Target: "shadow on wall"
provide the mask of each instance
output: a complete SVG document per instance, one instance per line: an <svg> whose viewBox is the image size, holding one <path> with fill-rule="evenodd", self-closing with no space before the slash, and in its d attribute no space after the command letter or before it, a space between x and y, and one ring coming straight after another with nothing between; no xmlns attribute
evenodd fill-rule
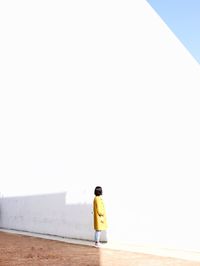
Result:
<svg viewBox="0 0 200 266"><path fill-rule="evenodd" d="M94 239L93 219L93 208L92 204L68 204L66 200L67 198L67 193L63 193L47 194L43 195L23 196L3 198L1 200L0 207L1 205L0 227L6 229L11 229L36 233L53 235L58 236L76 239L90 240L90 241ZM106 234L102 234L102 241L107 241L107 237Z"/></svg>

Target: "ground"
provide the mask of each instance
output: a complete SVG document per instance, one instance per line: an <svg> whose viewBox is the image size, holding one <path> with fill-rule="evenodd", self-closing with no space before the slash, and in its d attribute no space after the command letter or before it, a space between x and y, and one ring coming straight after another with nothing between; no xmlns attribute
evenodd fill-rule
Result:
<svg viewBox="0 0 200 266"><path fill-rule="evenodd" d="M130 252L112 250L101 248L99 249L94 247L69 244L63 242L48 240L27 236L18 235L0 232L0 266L47 266L99 266L150 266L200 266L200 262L194 262L177 259L169 258Z"/></svg>

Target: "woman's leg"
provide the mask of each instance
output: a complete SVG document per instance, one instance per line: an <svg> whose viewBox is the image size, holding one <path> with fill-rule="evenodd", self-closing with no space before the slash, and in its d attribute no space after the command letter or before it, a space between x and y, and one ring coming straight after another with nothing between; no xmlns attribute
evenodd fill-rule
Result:
<svg viewBox="0 0 200 266"><path fill-rule="evenodd" d="M95 243L99 243L100 241L101 231L100 230L96 230L95 233Z"/></svg>

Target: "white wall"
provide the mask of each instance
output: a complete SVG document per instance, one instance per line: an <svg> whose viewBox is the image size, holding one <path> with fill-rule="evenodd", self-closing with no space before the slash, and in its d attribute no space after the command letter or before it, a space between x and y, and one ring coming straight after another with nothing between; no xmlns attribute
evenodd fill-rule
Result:
<svg viewBox="0 0 200 266"><path fill-rule="evenodd" d="M71 195L65 204L91 204L94 187L99 184L103 186L109 221L108 239L135 243L156 244L177 248L200 249L199 230L200 217L198 210L199 195L198 191L200 136L199 117L200 110L199 103L200 71L197 63L146 2L142 0L128 1L35 1L31 4L24 1L13 2L9 1L0 4L1 34L2 38L0 70L2 74L0 85L0 107L1 125L0 140L1 144L0 161L1 192L5 198L58 193L69 191ZM39 221L34 228L41 232L44 228ZM28 228L24 222L24 230L32 230L33 226ZM9 226L15 227L16 221L11 224L9 219ZM8 221L4 220L2 227L6 227ZM84 229L80 238L86 237ZM38 206L30 205L36 211ZM73 236L80 234L78 229ZM56 229L48 232L56 233ZM67 235L70 231L62 231ZM57 211L62 212L63 207Z"/></svg>
<svg viewBox="0 0 200 266"><path fill-rule="evenodd" d="M75 204L66 204L68 201L68 193L53 193L55 194L36 195L32 196L10 197L1 199L1 227L5 228L38 233L56 235L70 238L74 238L92 240L94 236L93 227L92 205L84 203Z"/></svg>

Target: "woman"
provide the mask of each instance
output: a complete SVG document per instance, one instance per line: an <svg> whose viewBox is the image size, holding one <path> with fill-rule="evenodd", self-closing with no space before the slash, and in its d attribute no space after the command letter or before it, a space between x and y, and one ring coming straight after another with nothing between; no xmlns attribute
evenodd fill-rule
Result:
<svg viewBox="0 0 200 266"><path fill-rule="evenodd" d="M101 232L102 231L107 229L107 225L105 208L104 203L102 197L103 192L101 187L99 186L97 186L94 191L95 197L93 203L94 222L95 236L95 246L98 247L99 247Z"/></svg>

